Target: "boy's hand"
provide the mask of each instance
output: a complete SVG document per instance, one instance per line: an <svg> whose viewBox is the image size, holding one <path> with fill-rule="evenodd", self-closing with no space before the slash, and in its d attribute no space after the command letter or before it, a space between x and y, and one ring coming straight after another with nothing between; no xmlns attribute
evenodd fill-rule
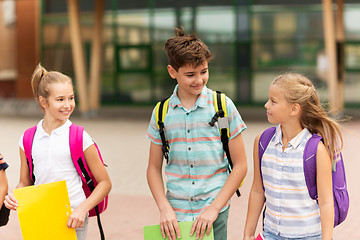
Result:
<svg viewBox="0 0 360 240"><path fill-rule="evenodd" d="M176 240L176 235L180 240L181 236L179 225L177 220L176 215L173 209L171 208L172 209L168 209L165 211L160 211L160 226L162 234L162 235L164 239L168 236L169 240Z"/></svg>
<svg viewBox="0 0 360 240"><path fill-rule="evenodd" d="M15 198L13 193L7 193L9 194L5 196L4 203L7 208L11 210L15 210L15 212L18 206L18 202Z"/></svg>
<svg viewBox="0 0 360 240"><path fill-rule="evenodd" d="M196 239L203 239L206 230L206 234L208 235L210 234L213 222L216 220L219 214L219 211L209 206L206 210L201 213L195 220L192 226L190 234L192 237L194 233L196 230Z"/></svg>

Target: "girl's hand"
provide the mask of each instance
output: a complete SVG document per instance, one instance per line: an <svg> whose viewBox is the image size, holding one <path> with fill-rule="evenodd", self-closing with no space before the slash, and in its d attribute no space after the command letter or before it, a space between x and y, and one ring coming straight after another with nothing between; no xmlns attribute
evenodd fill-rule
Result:
<svg viewBox="0 0 360 240"><path fill-rule="evenodd" d="M70 228L75 228L75 229L83 227L85 220L86 217L88 213L87 211L82 209L81 206L79 206L73 211L68 220L67 225Z"/></svg>
<svg viewBox="0 0 360 240"><path fill-rule="evenodd" d="M162 235L164 239L168 236L169 240L176 240L176 235L177 237L177 238L181 238L181 235L179 225L177 220L176 215L173 209L172 208L161 211L160 212L160 226L162 234Z"/></svg>
<svg viewBox="0 0 360 240"><path fill-rule="evenodd" d="M15 212L18 206L18 202L15 198L13 193L7 193L9 194L5 196L5 198L4 203L7 208L11 210L15 210Z"/></svg>
<svg viewBox="0 0 360 240"><path fill-rule="evenodd" d="M255 237L253 236L244 236L243 240L255 240Z"/></svg>
<svg viewBox="0 0 360 240"><path fill-rule="evenodd" d="M208 235L210 234L213 222L216 220L219 214L219 211L209 206L206 210L201 213L195 220L192 226L190 234L192 237L195 231L196 233L196 239L203 239L206 230L206 234Z"/></svg>

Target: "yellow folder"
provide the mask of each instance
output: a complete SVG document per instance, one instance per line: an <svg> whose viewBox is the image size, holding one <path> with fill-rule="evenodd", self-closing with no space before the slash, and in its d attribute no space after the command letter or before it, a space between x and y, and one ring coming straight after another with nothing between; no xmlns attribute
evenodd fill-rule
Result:
<svg viewBox="0 0 360 240"><path fill-rule="evenodd" d="M75 229L67 227L67 222L71 212L70 203L65 180L51 183L32 186L16 189L14 191L15 198L18 200L19 205L17 209L23 240L77 240Z"/></svg>

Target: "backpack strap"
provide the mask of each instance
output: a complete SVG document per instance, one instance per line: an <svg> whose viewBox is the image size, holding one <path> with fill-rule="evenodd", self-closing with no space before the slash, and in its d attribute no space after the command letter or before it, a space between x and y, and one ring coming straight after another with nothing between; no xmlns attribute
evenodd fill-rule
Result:
<svg viewBox="0 0 360 240"><path fill-rule="evenodd" d="M30 178L33 183L35 182L34 167L32 156L32 146L34 137L37 127L38 126L35 126L28 129L24 132L23 138L23 142L24 150L28 165L29 168Z"/></svg>
<svg viewBox="0 0 360 240"><path fill-rule="evenodd" d="M262 173L261 168L262 158L265 151L270 141L274 135L276 131L276 127L271 127L267 129L261 134L259 141L259 145L258 147L259 157L258 155L259 161L259 165L260 175L262 179Z"/></svg>
<svg viewBox="0 0 360 240"><path fill-rule="evenodd" d="M212 119L209 123L211 126L215 126L214 125L217 120L219 127L219 128L221 135L226 134L224 137L230 138L230 133L228 120L228 116L226 102L226 96L225 94L220 92L221 91L213 91L213 95L215 111L215 114Z"/></svg>
<svg viewBox="0 0 360 240"><path fill-rule="evenodd" d="M156 107L155 108L155 120L158 128L162 143L162 151L167 163L168 163L169 159L168 158L169 149L170 149L168 141L166 138L165 133L165 128L164 123L166 115L168 110L168 106L170 97L168 97L157 103Z"/></svg>
<svg viewBox="0 0 360 240"><path fill-rule="evenodd" d="M90 171L87 166L83 150L83 135L84 127L72 124L69 130L69 138L70 150L73 162L78 173L82 179L83 184L85 181L91 192L95 189L95 185L93 179L92 181L93 176L92 176ZM95 206L95 210L97 218L98 227L101 235L101 240L105 240L105 237L100 218L100 214L98 206ZM98 150L97 145L94 143L97 149ZM99 154L101 153L98 151Z"/></svg>
<svg viewBox="0 0 360 240"><path fill-rule="evenodd" d="M85 159L83 151L83 133L84 129L82 126L78 126L78 125L73 124L70 126L69 133L69 139L70 151L73 162L78 173L82 179L83 182L87 183L87 184L91 190L91 192L94 188L92 180L89 174L90 172L85 163L84 164Z"/></svg>
<svg viewBox="0 0 360 240"><path fill-rule="evenodd" d="M307 142L305 146L303 157L303 163L305 179L309 194L312 199L317 200L318 197L317 192L317 184L316 180L317 166L316 162L318 145L322 137L314 133L310 139Z"/></svg>
<svg viewBox="0 0 360 240"><path fill-rule="evenodd" d="M231 172L233 167L233 165L228 144L230 136L230 131L229 126L227 109L226 102L226 96L225 94L220 92L221 91L213 91L213 98L215 110L215 114L212 119L209 123L210 126L214 126L216 121L217 122L218 122L219 129L221 137L221 141L223 146L223 149L226 154L229 164L228 168L229 172ZM239 189L237 189L236 193L239 198L241 195ZM243 182L239 185L242 186Z"/></svg>

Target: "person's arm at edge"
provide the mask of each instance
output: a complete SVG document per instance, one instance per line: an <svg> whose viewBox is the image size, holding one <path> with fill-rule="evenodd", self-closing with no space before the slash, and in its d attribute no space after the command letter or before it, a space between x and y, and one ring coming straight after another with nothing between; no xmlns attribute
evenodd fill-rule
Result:
<svg viewBox="0 0 360 240"><path fill-rule="evenodd" d="M254 177L252 186L248 202L247 218L246 219L244 231L244 235L243 239L246 240L251 239L255 239L255 233L257 225L265 200L263 185L261 176L260 175L260 169L259 160L258 147L259 143L260 135L255 138L253 150L254 170Z"/></svg>
<svg viewBox="0 0 360 240"><path fill-rule="evenodd" d="M147 170L147 178L148 184L160 212L160 226L163 238L167 235L170 240L175 240L176 236L181 239L180 229L177 220L176 215L165 195L164 185L162 176L163 154L160 146L152 142L150 143L149 160Z"/></svg>
<svg viewBox="0 0 360 240"><path fill-rule="evenodd" d="M0 207L1 207L5 199L5 197L8 191L8 183L6 175L5 169L1 169L0 172Z"/></svg>
<svg viewBox="0 0 360 240"><path fill-rule="evenodd" d="M19 146L19 151L21 163L20 170L20 177L18 185L17 184L16 188L22 188L24 187L33 185L33 184L30 177L30 173L25 154L25 153ZM4 202L5 202L5 206L9 209L14 210L18 207L18 202L15 198L13 193L8 193L8 195L6 195Z"/></svg>
<svg viewBox="0 0 360 240"><path fill-rule="evenodd" d="M331 240L332 238L334 222L334 208L332 182L332 162L328 153L323 143L321 141L318 146L317 153L317 181L318 201L320 212L321 225L322 233L322 240Z"/></svg>

